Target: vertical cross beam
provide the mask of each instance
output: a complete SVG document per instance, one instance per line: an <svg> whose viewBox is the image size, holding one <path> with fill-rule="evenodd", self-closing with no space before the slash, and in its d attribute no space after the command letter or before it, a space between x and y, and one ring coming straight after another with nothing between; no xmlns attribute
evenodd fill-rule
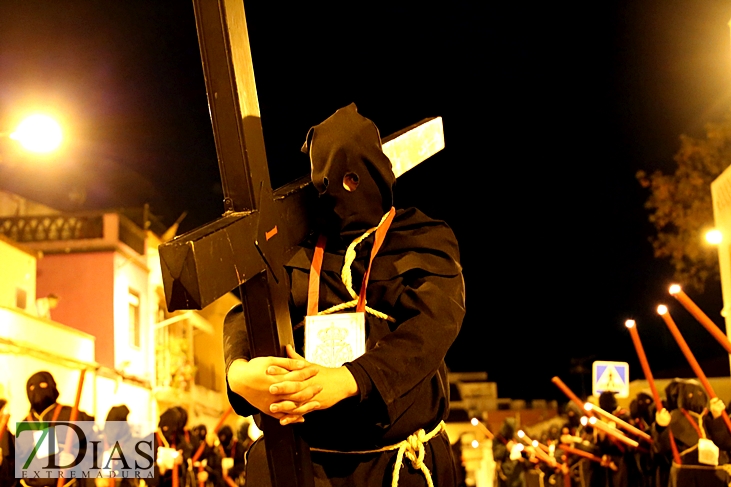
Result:
<svg viewBox="0 0 731 487"><path fill-rule="evenodd" d="M238 247L239 252L248 253L254 267L249 276L240 286L253 356L284 356L284 345L293 342L288 305L288 291L281 263L285 249L278 234L277 215L272 207L273 197L266 156L244 9L242 0L194 0L196 24L224 195L225 214L243 213L255 238L229 241L229 245ZM264 437L272 483L276 487L308 487L314 485L308 446L294 432L291 426L281 426L276 419L262 413Z"/></svg>

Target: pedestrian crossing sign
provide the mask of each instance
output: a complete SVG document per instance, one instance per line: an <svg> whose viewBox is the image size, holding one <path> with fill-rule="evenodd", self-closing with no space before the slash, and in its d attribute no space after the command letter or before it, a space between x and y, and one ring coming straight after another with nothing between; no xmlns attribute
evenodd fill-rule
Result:
<svg viewBox="0 0 731 487"><path fill-rule="evenodd" d="M627 362L594 361L592 371L592 394L598 397L603 391L612 391L616 393L616 397L621 398L629 398L629 376L628 372L629 366Z"/></svg>

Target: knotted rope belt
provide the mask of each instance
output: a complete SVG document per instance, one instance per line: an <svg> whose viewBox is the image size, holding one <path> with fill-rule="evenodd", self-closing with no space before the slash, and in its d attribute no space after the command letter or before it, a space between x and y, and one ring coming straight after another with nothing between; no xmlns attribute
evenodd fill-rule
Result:
<svg viewBox="0 0 731 487"><path fill-rule="evenodd" d="M406 439L398 443L374 450L352 451L343 452L343 451L315 448L311 448L311 451L328 453L349 454L370 454L398 450L397 456L394 466L391 487L397 487L401 467L403 463L404 456L409 460L414 468L421 471L425 477L428 487L435 487L431 477L431 473L423 461L425 454L424 444L429 441L445 429L445 424L442 420L431 432L426 433L424 429L420 429Z"/></svg>

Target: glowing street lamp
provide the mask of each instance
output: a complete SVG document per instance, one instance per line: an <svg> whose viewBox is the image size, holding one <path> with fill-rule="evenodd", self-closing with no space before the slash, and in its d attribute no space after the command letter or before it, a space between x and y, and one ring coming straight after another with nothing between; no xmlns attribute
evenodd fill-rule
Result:
<svg viewBox="0 0 731 487"><path fill-rule="evenodd" d="M723 239L723 236L720 230L715 229L711 229L705 233L705 238L708 243L713 245L717 245L721 243Z"/></svg>
<svg viewBox="0 0 731 487"><path fill-rule="evenodd" d="M27 150L38 153L48 153L57 149L60 145L63 139L63 135L60 125L52 118L46 115L36 114L28 117L19 124L15 131L8 135L10 138L17 141Z"/></svg>

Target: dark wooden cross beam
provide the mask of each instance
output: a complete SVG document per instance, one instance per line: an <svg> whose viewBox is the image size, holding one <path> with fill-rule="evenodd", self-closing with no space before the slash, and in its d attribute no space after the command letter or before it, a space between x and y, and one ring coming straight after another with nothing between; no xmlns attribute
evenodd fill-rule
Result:
<svg viewBox="0 0 731 487"><path fill-rule="evenodd" d="M271 186L266 157L244 10L242 0L194 0L197 29L224 196L224 214L218 219L161 245L159 249L168 310L201 309L235 288L240 288L252 356L285 356L284 346L293 342L291 321L288 308L288 286L283 265L311 231L311 214L317 194L308 174L274 191ZM310 487L313 483L308 447L294 433L292 426L281 426L275 418L262 414L264 439L273 486ZM424 120L383 140L384 151L392 161L396 177L443 148L444 142L441 117Z"/></svg>

